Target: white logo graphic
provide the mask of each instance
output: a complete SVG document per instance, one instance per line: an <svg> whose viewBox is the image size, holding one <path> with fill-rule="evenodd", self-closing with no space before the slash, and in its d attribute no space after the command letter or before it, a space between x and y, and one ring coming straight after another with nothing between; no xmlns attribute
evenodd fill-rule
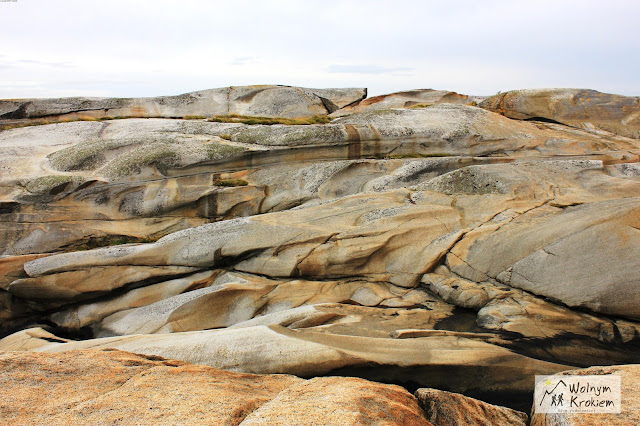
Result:
<svg viewBox="0 0 640 426"><path fill-rule="evenodd" d="M596 375L570 376L536 376L535 383L534 401L536 413L621 413L621 377L617 375Z"/></svg>

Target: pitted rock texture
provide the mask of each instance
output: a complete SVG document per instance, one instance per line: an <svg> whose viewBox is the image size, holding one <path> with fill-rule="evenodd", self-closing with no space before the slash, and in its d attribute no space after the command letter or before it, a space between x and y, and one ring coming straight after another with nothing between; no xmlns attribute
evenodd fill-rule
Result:
<svg viewBox="0 0 640 426"><path fill-rule="evenodd" d="M354 378L320 378L307 381L288 375L255 375L234 373L162 358L111 350L89 350L56 354L0 353L2 373L0 381L3 390L0 411L3 421L16 424L186 424L214 424L227 425L250 424L351 425L371 423L389 425L401 424L430 425L413 396L399 386L385 385Z"/></svg>
<svg viewBox="0 0 640 426"><path fill-rule="evenodd" d="M432 389L418 389L415 394L420 406L424 409L427 419L435 426L464 425L472 426L489 425L518 425L523 426L527 425L528 416L524 413L506 408L493 405L458 394Z"/></svg>

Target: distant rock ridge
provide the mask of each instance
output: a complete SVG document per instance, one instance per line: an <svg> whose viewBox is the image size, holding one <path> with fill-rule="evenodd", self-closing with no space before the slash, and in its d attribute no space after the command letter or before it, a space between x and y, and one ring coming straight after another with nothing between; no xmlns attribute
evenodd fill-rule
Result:
<svg viewBox="0 0 640 426"><path fill-rule="evenodd" d="M604 93L588 89L527 89L504 92L488 98L481 103L482 107L499 113L511 118L530 120L546 120L590 130L600 129L640 140L640 98Z"/></svg>
<svg viewBox="0 0 640 426"><path fill-rule="evenodd" d="M65 118L84 117L98 118L111 117L138 117L182 118L189 116L210 116L235 114L254 116L295 118L317 115L326 115L366 97L366 88L342 89L311 89L287 86L271 85L256 85L254 86L235 86L192 92L175 96L166 96L147 98L85 98L81 97L65 98L0 100L0 120L31 119L53 117Z"/></svg>

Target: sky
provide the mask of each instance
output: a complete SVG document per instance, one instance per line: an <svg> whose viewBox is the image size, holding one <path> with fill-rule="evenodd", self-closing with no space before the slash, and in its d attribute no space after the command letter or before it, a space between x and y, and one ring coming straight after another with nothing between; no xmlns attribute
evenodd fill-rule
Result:
<svg viewBox="0 0 640 426"><path fill-rule="evenodd" d="M527 0L394 0L323 0L201 1L191 0L0 0L0 98L87 96L139 97L177 94L218 87L257 84L281 84L316 88L339 87L367 87L371 96L403 90L429 88L454 91L470 95L489 95L515 89L549 87L590 88L604 92L640 96L640 1L634 0Z"/></svg>

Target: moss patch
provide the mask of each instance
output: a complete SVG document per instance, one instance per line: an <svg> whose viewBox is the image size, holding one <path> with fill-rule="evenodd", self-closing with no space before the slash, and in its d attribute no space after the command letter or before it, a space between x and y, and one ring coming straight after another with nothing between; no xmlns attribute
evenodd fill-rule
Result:
<svg viewBox="0 0 640 426"><path fill-rule="evenodd" d="M228 187L247 186L248 182L244 180L240 179L222 179L218 178L214 180L213 184L216 186Z"/></svg>
<svg viewBox="0 0 640 426"><path fill-rule="evenodd" d="M32 194L43 195L55 195L65 190L70 185L78 185L86 181L83 177L66 175L48 175L36 178L30 181L25 185L25 189Z"/></svg>
<svg viewBox="0 0 640 426"><path fill-rule="evenodd" d="M246 149L242 147L213 143L205 145L207 152L207 158L213 160L217 160L233 156L240 153L245 151Z"/></svg>
<svg viewBox="0 0 640 426"><path fill-rule="evenodd" d="M150 146L140 146L133 149L109 162L101 171L104 176L111 179L139 173L143 167L154 165L160 169L164 169L179 166L180 151L178 147L173 144L163 143L157 143Z"/></svg>
<svg viewBox="0 0 640 426"><path fill-rule="evenodd" d="M229 115L224 115L214 116L208 120L212 122L233 123L240 123L252 125L262 124L263 125L273 125L277 124L294 125L326 124L330 122L331 118L327 116L315 116L299 118L268 117L252 116L247 116L235 114L231 114Z"/></svg>
<svg viewBox="0 0 640 426"><path fill-rule="evenodd" d="M416 104L409 107L410 108L414 109L423 108L427 108L432 106L435 104Z"/></svg>
<svg viewBox="0 0 640 426"><path fill-rule="evenodd" d="M102 140L83 142L50 154L48 158L53 168L62 171L87 170L94 170L98 169L98 173L110 179L116 178L138 173L146 166L155 166L162 172L169 168L183 166L209 160L220 160L237 154L246 150L245 148L217 143L203 143L199 141L181 140L172 137L161 140L137 139L113 140Z"/></svg>
<svg viewBox="0 0 640 426"><path fill-rule="evenodd" d="M48 157L53 168L62 171L89 170L94 169L105 162L105 152L111 150L138 143L137 141L127 140L99 140L97 141L91 141L83 142L50 154Z"/></svg>

